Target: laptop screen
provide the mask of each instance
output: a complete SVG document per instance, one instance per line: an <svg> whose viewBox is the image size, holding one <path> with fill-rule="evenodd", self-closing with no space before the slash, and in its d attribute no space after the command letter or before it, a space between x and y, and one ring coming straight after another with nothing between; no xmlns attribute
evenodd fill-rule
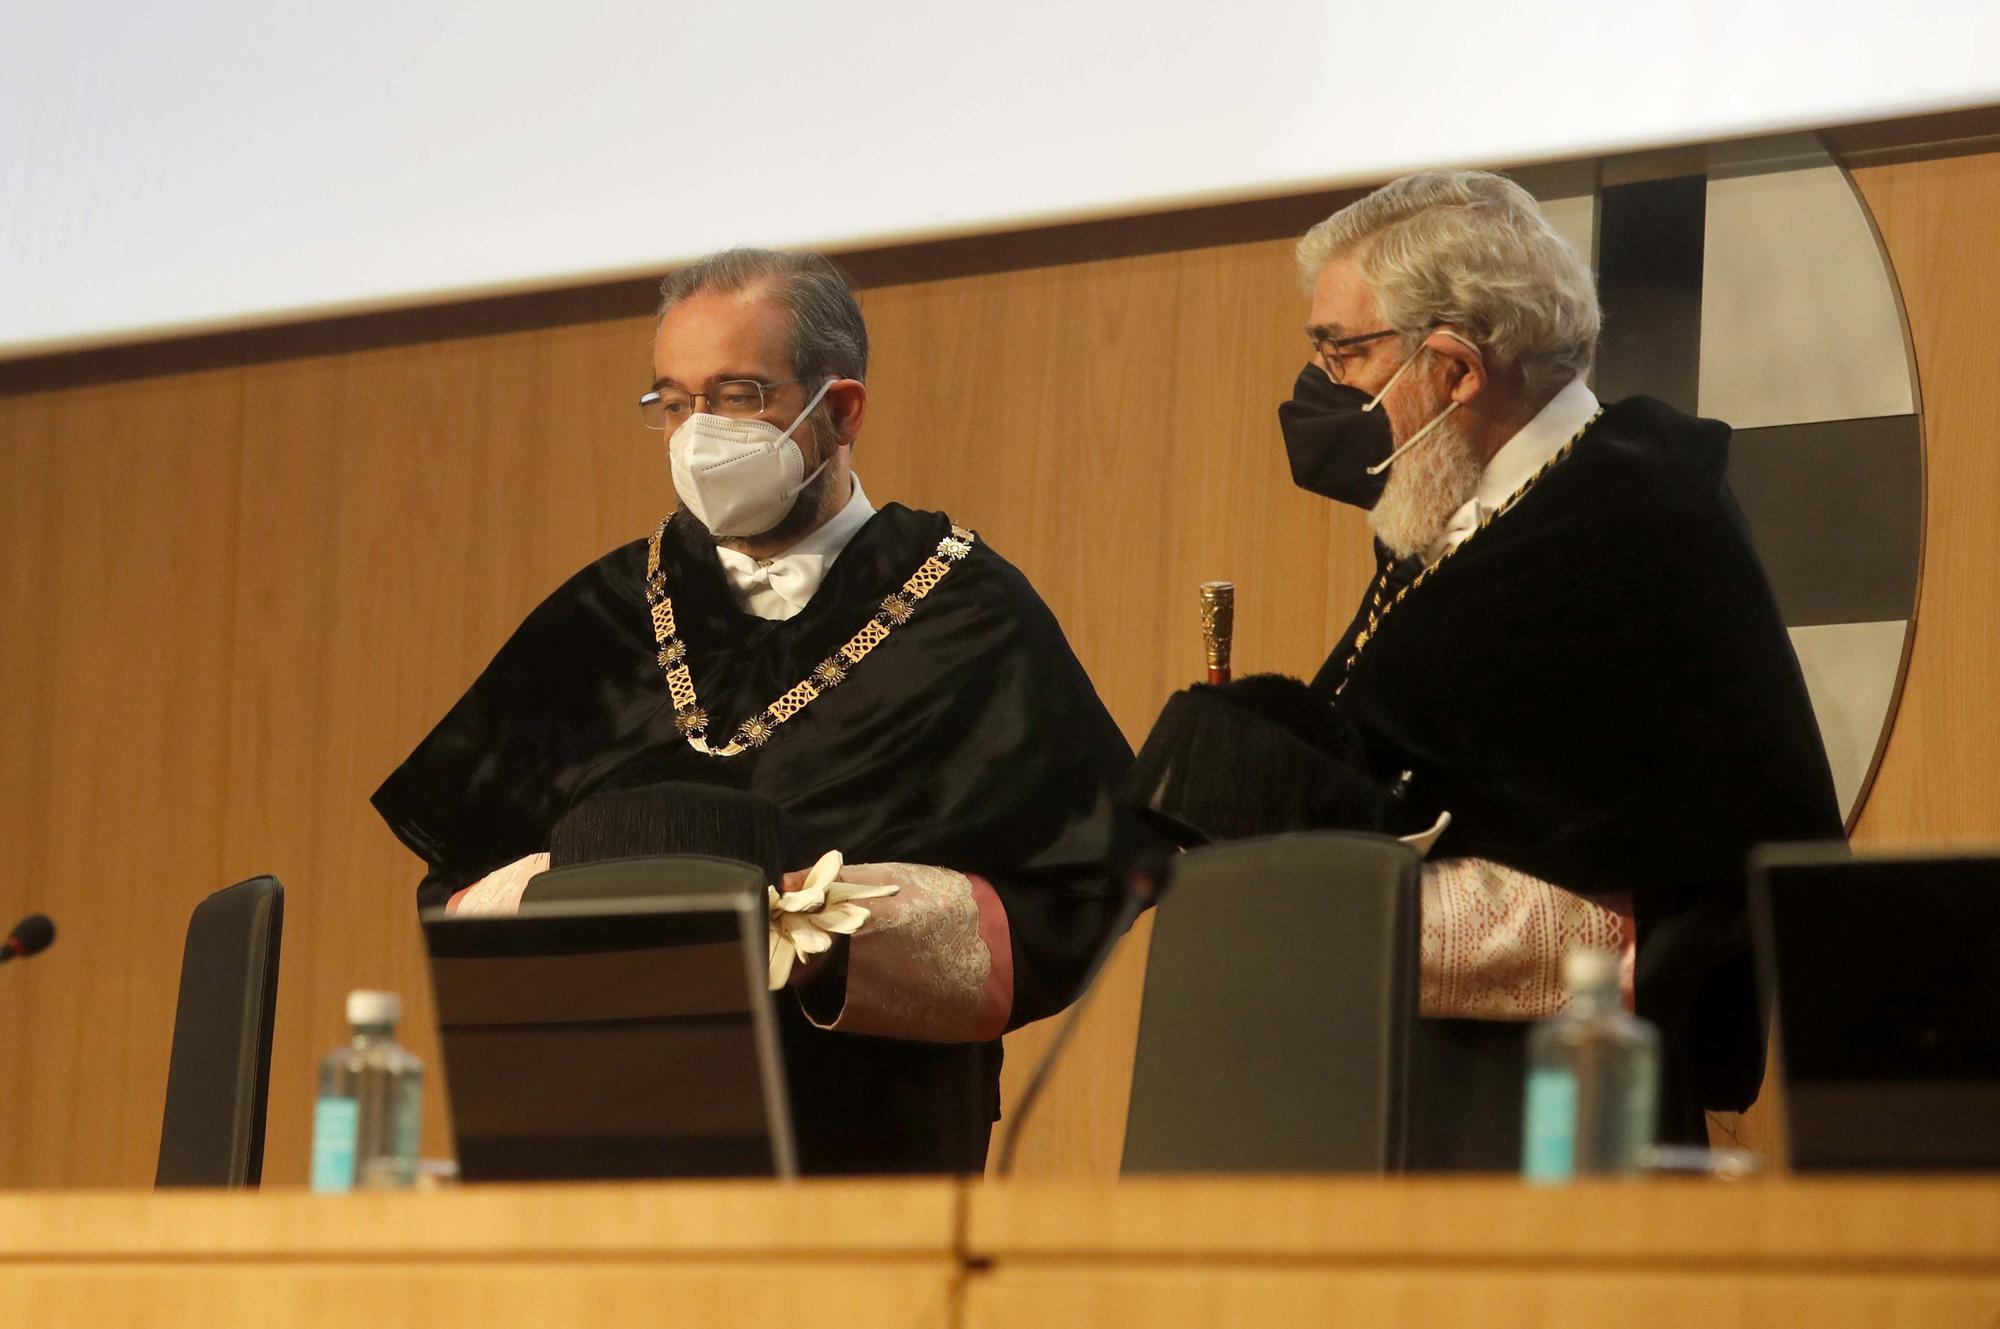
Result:
<svg viewBox="0 0 2000 1329"><path fill-rule="evenodd" d="M1853 857L1843 848L1800 848L1761 854L1753 874L1760 966L1778 1015L1793 1164L1799 1169L2000 1167L2000 856Z"/></svg>
<svg viewBox="0 0 2000 1329"><path fill-rule="evenodd" d="M774 1021L766 988L765 920L752 901L734 895L527 905L518 916L458 918L427 910L423 918L461 1174L470 1181L793 1175L796 1170Z"/></svg>

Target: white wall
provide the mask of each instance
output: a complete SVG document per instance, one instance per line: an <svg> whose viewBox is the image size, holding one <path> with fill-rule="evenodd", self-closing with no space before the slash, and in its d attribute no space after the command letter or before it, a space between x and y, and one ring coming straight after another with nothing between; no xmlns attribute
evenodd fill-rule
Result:
<svg viewBox="0 0 2000 1329"><path fill-rule="evenodd" d="M937 0L779 0L698 7L627 0L356 0L308 6L284 0L0 0L0 356L142 336L652 271L726 243L849 246L1371 181L1417 164L1526 162L2000 102L2000 3L1734 0L1434 0L1408 5L1327 0L1027 0L984 6Z"/></svg>

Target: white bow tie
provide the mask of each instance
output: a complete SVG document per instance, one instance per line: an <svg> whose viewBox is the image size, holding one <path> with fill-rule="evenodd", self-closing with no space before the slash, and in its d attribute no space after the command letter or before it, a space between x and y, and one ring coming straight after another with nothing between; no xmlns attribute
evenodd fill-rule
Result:
<svg viewBox="0 0 2000 1329"><path fill-rule="evenodd" d="M828 559L823 554L788 554L769 560L757 560L734 550L719 547L717 552L726 577L742 603L755 616L769 620L789 619L805 608L823 580Z"/></svg>

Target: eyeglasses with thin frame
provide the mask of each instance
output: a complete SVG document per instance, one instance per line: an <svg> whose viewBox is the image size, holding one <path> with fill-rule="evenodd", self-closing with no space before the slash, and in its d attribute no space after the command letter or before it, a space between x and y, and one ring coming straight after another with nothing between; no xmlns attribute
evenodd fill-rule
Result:
<svg viewBox="0 0 2000 1329"><path fill-rule="evenodd" d="M1306 330L1315 357L1333 380L1338 383L1346 383L1346 362L1351 350L1397 334L1393 329L1336 337L1323 327L1314 327Z"/></svg>
<svg viewBox="0 0 2000 1329"><path fill-rule="evenodd" d="M710 412L724 417L740 419L760 416L767 409L769 390L802 381L796 378L770 382L748 379L734 379L717 382L709 392L692 392L670 385L656 387L643 394L639 400L641 418L646 427L658 431L676 428L692 413L696 398L706 401Z"/></svg>

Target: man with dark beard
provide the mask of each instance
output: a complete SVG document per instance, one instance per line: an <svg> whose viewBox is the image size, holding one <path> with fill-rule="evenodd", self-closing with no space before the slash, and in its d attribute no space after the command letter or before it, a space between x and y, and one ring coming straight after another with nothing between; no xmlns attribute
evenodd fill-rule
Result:
<svg viewBox="0 0 2000 1329"><path fill-rule="evenodd" d="M1764 1056L1744 916L1746 854L1758 842L1839 837L1843 827L1799 666L1723 475L1729 429L1642 397L1602 406L1587 386L1600 320L1592 273L1522 189L1497 175L1452 170L1401 178L1316 225L1297 246L1315 358L1280 414L1295 479L1303 488L1368 508L1379 565L1354 619L1313 683L1356 726L1378 780L1412 772L1398 832L1453 816L1422 872L1422 1005L1432 1046L1460 1048L1460 1064L1520 1067L1522 1022L1561 1009L1563 956L1584 946L1622 952L1626 999L1663 1031L1662 1135L1703 1139L1702 1109L1742 1109L1756 1097ZM1434 1087L1415 1131L1435 1135L1454 1105Z"/></svg>
<svg viewBox="0 0 2000 1329"><path fill-rule="evenodd" d="M418 903L508 913L547 859L552 828L590 795L672 781L726 784L778 803L797 837L797 869L833 849L849 860L839 880L877 891L856 903L872 916L859 932L789 970L797 996L778 1003L802 1165L808 1171L979 1171L998 1106L999 1035L1066 1005L1122 896L1108 870L1124 823L1109 794L1131 755L1048 610L1022 576L969 531L939 513L872 506L851 466L866 404L867 333L849 284L825 258L736 249L698 261L665 282L644 419L663 432L679 509L655 531L588 565L538 607L373 800L393 830L429 864Z"/></svg>

